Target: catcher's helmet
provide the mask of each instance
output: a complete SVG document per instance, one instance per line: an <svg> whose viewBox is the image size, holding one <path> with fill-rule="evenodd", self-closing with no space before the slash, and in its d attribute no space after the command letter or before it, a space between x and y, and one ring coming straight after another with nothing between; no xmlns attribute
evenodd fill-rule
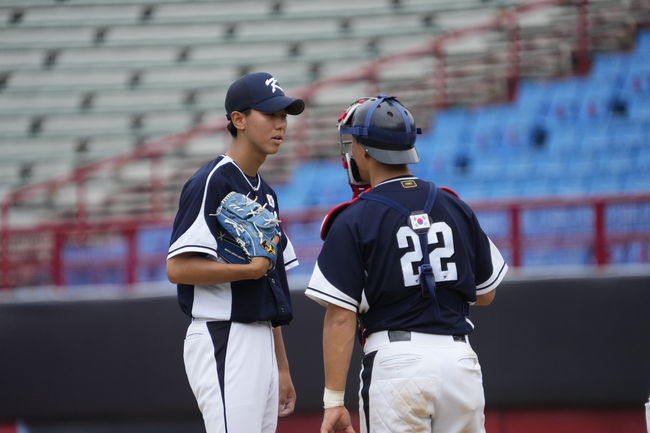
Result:
<svg viewBox="0 0 650 433"><path fill-rule="evenodd" d="M406 164L419 162L419 157L415 147L416 135L421 133L420 128L416 128L413 116L396 98L382 95L376 97L359 99L344 111L339 117L339 134L342 154L350 153L346 147L352 142L343 138L347 134L352 135L373 158L385 164Z"/></svg>

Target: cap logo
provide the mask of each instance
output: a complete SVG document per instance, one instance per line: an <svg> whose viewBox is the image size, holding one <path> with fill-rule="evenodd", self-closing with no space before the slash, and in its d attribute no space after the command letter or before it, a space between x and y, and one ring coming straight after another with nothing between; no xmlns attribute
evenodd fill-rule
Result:
<svg viewBox="0 0 650 433"><path fill-rule="evenodd" d="M283 90L278 84L277 79L273 78L275 77L269 77L265 82L266 87L271 86L272 88L272 93L275 93L276 89L283 91Z"/></svg>

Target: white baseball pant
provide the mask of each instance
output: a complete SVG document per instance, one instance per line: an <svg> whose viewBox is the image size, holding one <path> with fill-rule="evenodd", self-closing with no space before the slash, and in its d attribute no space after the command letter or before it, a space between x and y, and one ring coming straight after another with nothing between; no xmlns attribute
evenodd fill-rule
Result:
<svg viewBox="0 0 650 433"><path fill-rule="evenodd" d="M253 432L274 433L277 425L279 392L278 387L278 372L271 326L266 322L248 324L224 321L208 321L194 319L188 327L184 344L184 360L187 377L203 417L207 433L249 433Z"/></svg>
<svg viewBox="0 0 650 433"><path fill-rule="evenodd" d="M439 433L484 433L484 407L485 403L481 370L478 358L466 337L454 337L450 335L438 335L401 331L401 341L392 341L387 330L370 335L365 343L359 402L360 414L360 429L362 433L416 432Z"/></svg>

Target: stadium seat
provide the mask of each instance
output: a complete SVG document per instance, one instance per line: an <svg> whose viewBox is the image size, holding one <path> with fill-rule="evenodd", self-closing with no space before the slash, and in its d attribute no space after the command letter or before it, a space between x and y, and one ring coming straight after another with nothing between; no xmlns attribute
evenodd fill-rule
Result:
<svg viewBox="0 0 650 433"><path fill-rule="evenodd" d="M149 139L186 130L202 120L222 120L224 91L233 79L248 71L267 70L279 76L288 92L317 80L360 68L379 57L422 47L437 34L493 19L516 0L495 3L477 0L454 2L363 0L342 8L338 2L288 0L278 3L255 0L228 3L205 0L161 0L154 3L143 0L8 1L0 9L0 161L0 191L68 172L80 164L127 151ZM501 30L449 43L446 74L459 80L448 88L450 107L430 116L434 94L431 76L433 55L385 67L377 73L379 91L396 90L396 95L425 105L431 126L417 141L422 163L413 167L415 173L458 191L464 199L470 200L648 191L650 187L650 31L640 31L635 48L624 53L604 53L615 36L627 44L633 27L629 16L616 25L603 15L603 29L596 27L591 42L594 63L588 76L569 77L575 58L571 47L576 18L569 6L538 11L520 21L521 44L534 47L521 55L521 81L514 101L505 102L503 66L499 61L507 51ZM328 137L326 149L299 142L313 155L328 155L330 159L299 161L287 154L278 159L269 178L288 180L276 186L284 210L298 210L313 206L331 206L349 198L349 187ZM148 161L140 161L100 181L88 182L95 211L110 215L109 202L119 211L129 212L147 200L132 193L132 187L149 181ZM197 165L226 147L227 134L203 137L166 156L163 166L174 191ZM526 217L526 235L571 234L590 230L591 215L581 211L537 213ZM365 82L331 88L309 101L308 108L318 118L319 109L338 107L369 90ZM550 251L525 251L525 264L586 263L588 255L582 247L552 255ZM90 282L82 261L102 254L93 250L68 252L70 279ZM487 215L488 232L505 237L508 226L503 214ZM147 242L159 248L167 234L153 231L138 240L145 254ZM164 278L164 269L152 265L141 271L140 280ZM75 193L68 190L57 195L57 207L73 206ZM124 270L118 266L101 279L117 281L124 277ZM294 229L298 236L312 237L315 225ZM109 245L108 259L123 253L122 245ZM629 246L615 252L625 261L635 254ZM594 8L624 8L603 1ZM476 78L495 82L475 86ZM564 35L565 43L558 43L557 35ZM481 103L481 108L459 105ZM561 227L563 221L581 221Z"/></svg>

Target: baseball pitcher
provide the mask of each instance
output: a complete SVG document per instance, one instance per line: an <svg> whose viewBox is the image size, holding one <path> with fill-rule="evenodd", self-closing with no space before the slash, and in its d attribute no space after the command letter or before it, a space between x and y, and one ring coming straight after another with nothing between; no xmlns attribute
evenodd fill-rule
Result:
<svg viewBox="0 0 650 433"><path fill-rule="evenodd" d="M245 75L230 85L225 102L229 130L234 140L225 155L220 155L197 171L184 185L173 229L167 264L168 277L178 288L178 298L181 308L191 319L184 343L184 360L187 377L203 417L207 433L275 433L277 417L292 413L296 398L280 328L292 320L292 309L285 271L298 264L291 244L279 225L279 208L275 192L260 176L258 170L268 155L276 153L284 140L287 126L287 115L298 115L305 109L303 100L287 97L275 78L267 73L259 72Z"/></svg>

